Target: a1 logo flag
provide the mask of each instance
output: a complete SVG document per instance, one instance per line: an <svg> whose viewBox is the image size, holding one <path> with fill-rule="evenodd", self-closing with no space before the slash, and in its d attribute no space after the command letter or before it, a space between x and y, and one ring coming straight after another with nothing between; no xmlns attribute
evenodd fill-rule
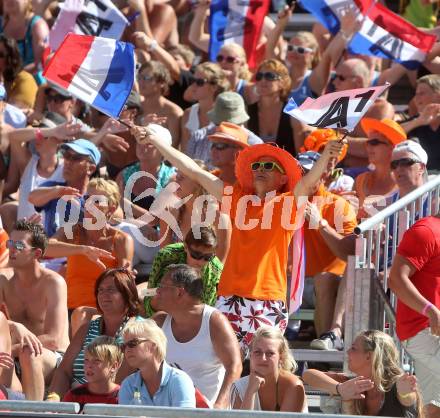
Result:
<svg viewBox="0 0 440 418"><path fill-rule="evenodd" d="M284 108L284 112L304 123L319 128L326 128L343 129L348 131L352 131L363 116L379 95L383 93L389 86L389 84L382 86L373 87L341 91L321 96L316 99L307 98L299 108L292 98Z"/></svg>
<svg viewBox="0 0 440 418"><path fill-rule="evenodd" d="M88 35L119 40L129 22L113 3L111 0L67 0L63 3L60 3L60 12L49 34L49 45L52 51L56 51L61 44L68 33L73 33L83 35Z"/></svg>

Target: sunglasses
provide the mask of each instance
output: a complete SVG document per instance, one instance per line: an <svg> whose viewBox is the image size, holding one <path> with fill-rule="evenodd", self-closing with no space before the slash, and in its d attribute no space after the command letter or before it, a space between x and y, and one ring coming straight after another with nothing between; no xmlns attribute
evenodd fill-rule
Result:
<svg viewBox="0 0 440 418"><path fill-rule="evenodd" d="M264 80L269 81L275 81L280 79L281 77L277 73L271 72L257 72L256 75L256 81L260 81L264 79Z"/></svg>
<svg viewBox="0 0 440 418"><path fill-rule="evenodd" d="M218 56L217 54L216 60L219 64L220 63L224 61L227 63L228 63L232 64L240 61L241 60L237 57L229 56L225 56L221 54L219 54Z"/></svg>
<svg viewBox="0 0 440 418"><path fill-rule="evenodd" d="M121 350L124 351L128 348L134 348L141 344L141 343L149 341L148 339L142 338L138 338L125 342L120 345Z"/></svg>
<svg viewBox="0 0 440 418"><path fill-rule="evenodd" d="M198 87L202 87L206 84L216 84L205 79L199 78L194 78L192 81L192 83L195 83Z"/></svg>
<svg viewBox="0 0 440 418"><path fill-rule="evenodd" d="M217 142L213 142L211 145L211 148L220 151L230 148L235 148L234 146L229 144Z"/></svg>
<svg viewBox="0 0 440 418"><path fill-rule="evenodd" d="M374 138L375 139L368 139L366 143L371 146L385 145L389 145L389 143L385 141L382 141L378 139Z"/></svg>
<svg viewBox="0 0 440 418"><path fill-rule="evenodd" d="M10 239L6 241L6 248L11 249L13 248L18 251L24 251L22 250L26 249L26 244L22 241L15 241Z"/></svg>
<svg viewBox="0 0 440 418"><path fill-rule="evenodd" d="M287 47L287 51L291 52L295 52L301 54L310 53L314 51L310 48L293 45L288 45Z"/></svg>
<svg viewBox="0 0 440 418"><path fill-rule="evenodd" d="M65 150L62 150L61 152L63 159L67 161L71 161L78 162L88 158L88 157L77 153L73 153L69 151Z"/></svg>
<svg viewBox="0 0 440 418"><path fill-rule="evenodd" d="M395 160L391 162L390 166L392 170L394 170L398 168L399 166L404 167L410 167L416 163L420 163L420 161L412 159L413 158L403 158L401 159Z"/></svg>
<svg viewBox="0 0 440 418"><path fill-rule="evenodd" d="M215 255L216 254L207 254L201 253L197 251L190 249L189 250L190 257L196 260L203 260L208 262L214 259Z"/></svg>
<svg viewBox="0 0 440 418"><path fill-rule="evenodd" d="M280 172L283 174L286 172L284 170L281 166L275 162L268 162L258 161L260 162L255 162L251 164L251 170L253 171L257 171L261 169L262 168L264 172L270 172L274 170L275 168Z"/></svg>
<svg viewBox="0 0 440 418"><path fill-rule="evenodd" d="M47 102L52 102L52 101L58 104L65 102L63 101L71 100L71 98L65 97L59 94L53 94L55 95L49 94L47 94L46 97Z"/></svg>

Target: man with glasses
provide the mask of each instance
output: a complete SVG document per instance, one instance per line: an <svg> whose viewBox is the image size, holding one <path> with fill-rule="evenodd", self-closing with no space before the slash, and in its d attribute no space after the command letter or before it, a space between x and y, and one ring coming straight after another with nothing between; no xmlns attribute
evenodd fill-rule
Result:
<svg viewBox="0 0 440 418"><path fill-rule="evenodd" d="M14 274L10 280L0 274L0 302L5 304L10 317L9 325L12 341L12 357L18 360L21 371L21 383L27 400L43 400L45 383L49 383L53 371L60 362L69 342L68 334L67 289L64 279L56 273L42 267L39 261L44 254L47 244L47 237L41 225L22 220L18 221L7 242L7 246L9 250L9 265L13 268Z"/></svg>
<svg viewBox="0 0 440 418"><path fill-rule="evenodd" d="M44 211L44 226L48 236L52 236L60 225L65 222L76 223L82 219L82 208L84 205L83 195L85 194L90 178L95 172L101 158L101 154L97 147L91 142L85 139L80 139L63 144L61 148L64 161L63 175L65 183L53 182L46 182L29 194L29 202L35 206L38 212ZM67 200L78 198L80 202L79 205L72 202L61 202L66 195Z"/></svg>

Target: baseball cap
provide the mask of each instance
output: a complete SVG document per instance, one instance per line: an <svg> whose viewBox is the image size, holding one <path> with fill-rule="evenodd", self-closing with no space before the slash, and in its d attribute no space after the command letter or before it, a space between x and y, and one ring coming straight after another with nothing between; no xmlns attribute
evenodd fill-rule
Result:
<svg viewBox="0 0 440 418"><path fill-rule="evenodd" d="M97 165L99 164L101 158L101 154L97 147L90 141L85 139L77 139L77 140L69 142L62 144L61 149L67 149L67 148L71 149L75 152L82 155L89 156L94 164Z"/></svg>
<svg viewBox="0 0 440 418"><path fill-rule="evenodd" d="M408 157L404 154L409 153L413 155L415 160L426 165L428 161L428 155L421 145L414 141L410 140L406 140L396 145L393 150L392 155L392 161L393 161Z"/></svg>
<svg viewBox="0 0 440 418"><path fill-rule="evenodd" d="M170 131L162 126L157 124L148 124L148 129L155 135L161 138L167 145L171 146L172 144L172 137Z"/></svg>
<svg viewBox="0 0 440 418"><path fill-rule="evenodd" d="M361 121L362 128L368 136L371 131L375 131L380 133L383 135L395 146L399 143L407 139L406 131L401 127L398 123L393 120L385 118L386 119L379 120L371 118L363 118Z"/></svg>
<svg viewBox="0 0 440 418"><path fill-rule="evenodd" d="M220 142L238 146L242 148L249 146L248 141L249 135L244 129L237 125L232 123L226 122L222 122L216 129L214 133L208 136L208 139L213 142Z"/></svg>
<svg viewBox="0 0 440 418"><path fill-rule="evenodd" d="M302 153L298 154L297 159L299 163L305 170L309 171L313 166L319 159L322 155L314 151L307 151Z"/></svg>

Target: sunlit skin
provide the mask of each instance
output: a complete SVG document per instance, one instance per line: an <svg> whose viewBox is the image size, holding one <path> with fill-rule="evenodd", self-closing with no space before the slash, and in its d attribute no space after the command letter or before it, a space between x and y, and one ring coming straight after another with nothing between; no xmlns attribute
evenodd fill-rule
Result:
<svg viewBox="0 0 440 418"><path fill-rule="evenodd" d="M260 198L264 198L267 193L273 191L278 191L288 182L288 177L284 174L283 174L276 168L272 171L263 171L262 166L256 171L252 171L253 181L254 188L256 193ZM269 162L274 161L281 165L277 160L272 157L263 156L263 157L258 158L258 161L265 162Z"/></svg>
<svg viewBox="0 0 440 418"><path fill-rule="evenodd" d="M368 139L377 139L385 143L372 146L366 143L366 149L369 162L375 164L385 164L388 166L391 160L392 151L394 147L388 139L382 134L379 132L373 131L368 134Z"/></svg>
<svg viewBox="0 0 440 418"><path fill-rule="evenodd" d="M256 87L258 95L263 96L273 96L277 97L282 89L282 85L280 80L269 81L263 78L262 80L256 82ZM259 72L275 72L271 67L263 66L257 70Z"/></svg>
<svg viewBox="0 0 440 418"><path fill-rule="evenodd" d="M436 93L428 84L424 83L418 83L416 89L414 100L418 113L422 112L426 106L432 103L440 103L440 93Z"/></svg>
<svg viewBox="0 0 440 418"><path fill-rule="evenodd" d="M138 369L143 369L148 366L149 362L151 362L153 357L153 343L150 341L144 341L133 347L126 347L124 353L124 357L129 365L133 368ZM134 340L143 340L145 337L136 335L130 333L124 335L124 343Z"/></svg>
<svg viewBox="0 0 440 418"><path fill-rule="evenodd" d="M358 336L354 341L351 347L347 350L348 362L348 366L350 370L358 376L371 377L371 373L372 363L371 353L364 350L361 339Z"/></svg>
<svg viewBox="0 0 440 418"><path fill-rule="evenodd" d="M112 315L123 314L127 309L125 301L121 292L117 289L114 278L109 276L102 280L99 286L97 298L99 307L103 314L108 314Z"/></svg>
<svg viewBox="0 0 440 418"><path fill-rule="evenodd" d="M207 82L202 86L198 86L195 82L193 85L194 91L194 95L193 100L198 101L211 97L213 101L214 99L214 95L217 89L217 87ZM200 70L196 70L194 76L195 79L199 79L198 78L207 80L207 75L201 71Z"/></svg>
<svg viewBox="0 0 440 418"><path fill-rule="evenodd" d="M25 248L22 250L18 250L14 247L9 249L9 267L16 268L28 266L31 261L37 257L41 256L41 249L33 248L30 242L29 233L23 231L19 231L13 230L10 235L10 239L14 241L19 241L25 243Z"/></svg>
<svg viewBox="0 0 440 418"><path fill-rule="evenodd" d="M250 367L251 371L262 377L271 376L277 376L279 372L279 364L280 360L279 349L279 343L277 340L266 338L259 338L257 341L253 342L250 358Z"/></svg>
<svg viewBox="0 0 440 418"><path fill-rule="evenodd" d="M118 364L108 364L98 358L93 356L87 351L85 351L84 366L84 374L87 380L88 388L91 393L108 393L117 388L117 385L112 381L118 368Z"/></svg>
<svg viewBox="0 0 440 418"><path fill-rule="evenodd" d="M421 163L416 163L408 167L405 167L400 165L395 169L392 170L392 176L394 177L395 181L399 188L400 194L402 196L413 190L423 184L423 177L425 169L424 165ZM399 159L404 158L408 158L415 159L415 157L412 153L406 152L399 155Z"/></svg>
<svg viewBox="0 0 440 418"><path fill-rule="evenodd" d="M336 74L344 77L344 81L337 77L336 77L333 82L336 91L340 91L347 90L355 88L353 83L356 78L353 74L352 69L349 64L343 62L337 66L336 70Z"/></svg>
<svg viewBox="0 0 440 418"><path fill-rule="evenodd" d="M304 66L310 68L314 56L314 52L305 52L303 55L295 51L287 51L286 60L292 65L298 65L302 67ZM292 37L289 42L289 46L290 45L298 46L306 48L310 48L305 41L301 39L296 37Z"/></svg>

